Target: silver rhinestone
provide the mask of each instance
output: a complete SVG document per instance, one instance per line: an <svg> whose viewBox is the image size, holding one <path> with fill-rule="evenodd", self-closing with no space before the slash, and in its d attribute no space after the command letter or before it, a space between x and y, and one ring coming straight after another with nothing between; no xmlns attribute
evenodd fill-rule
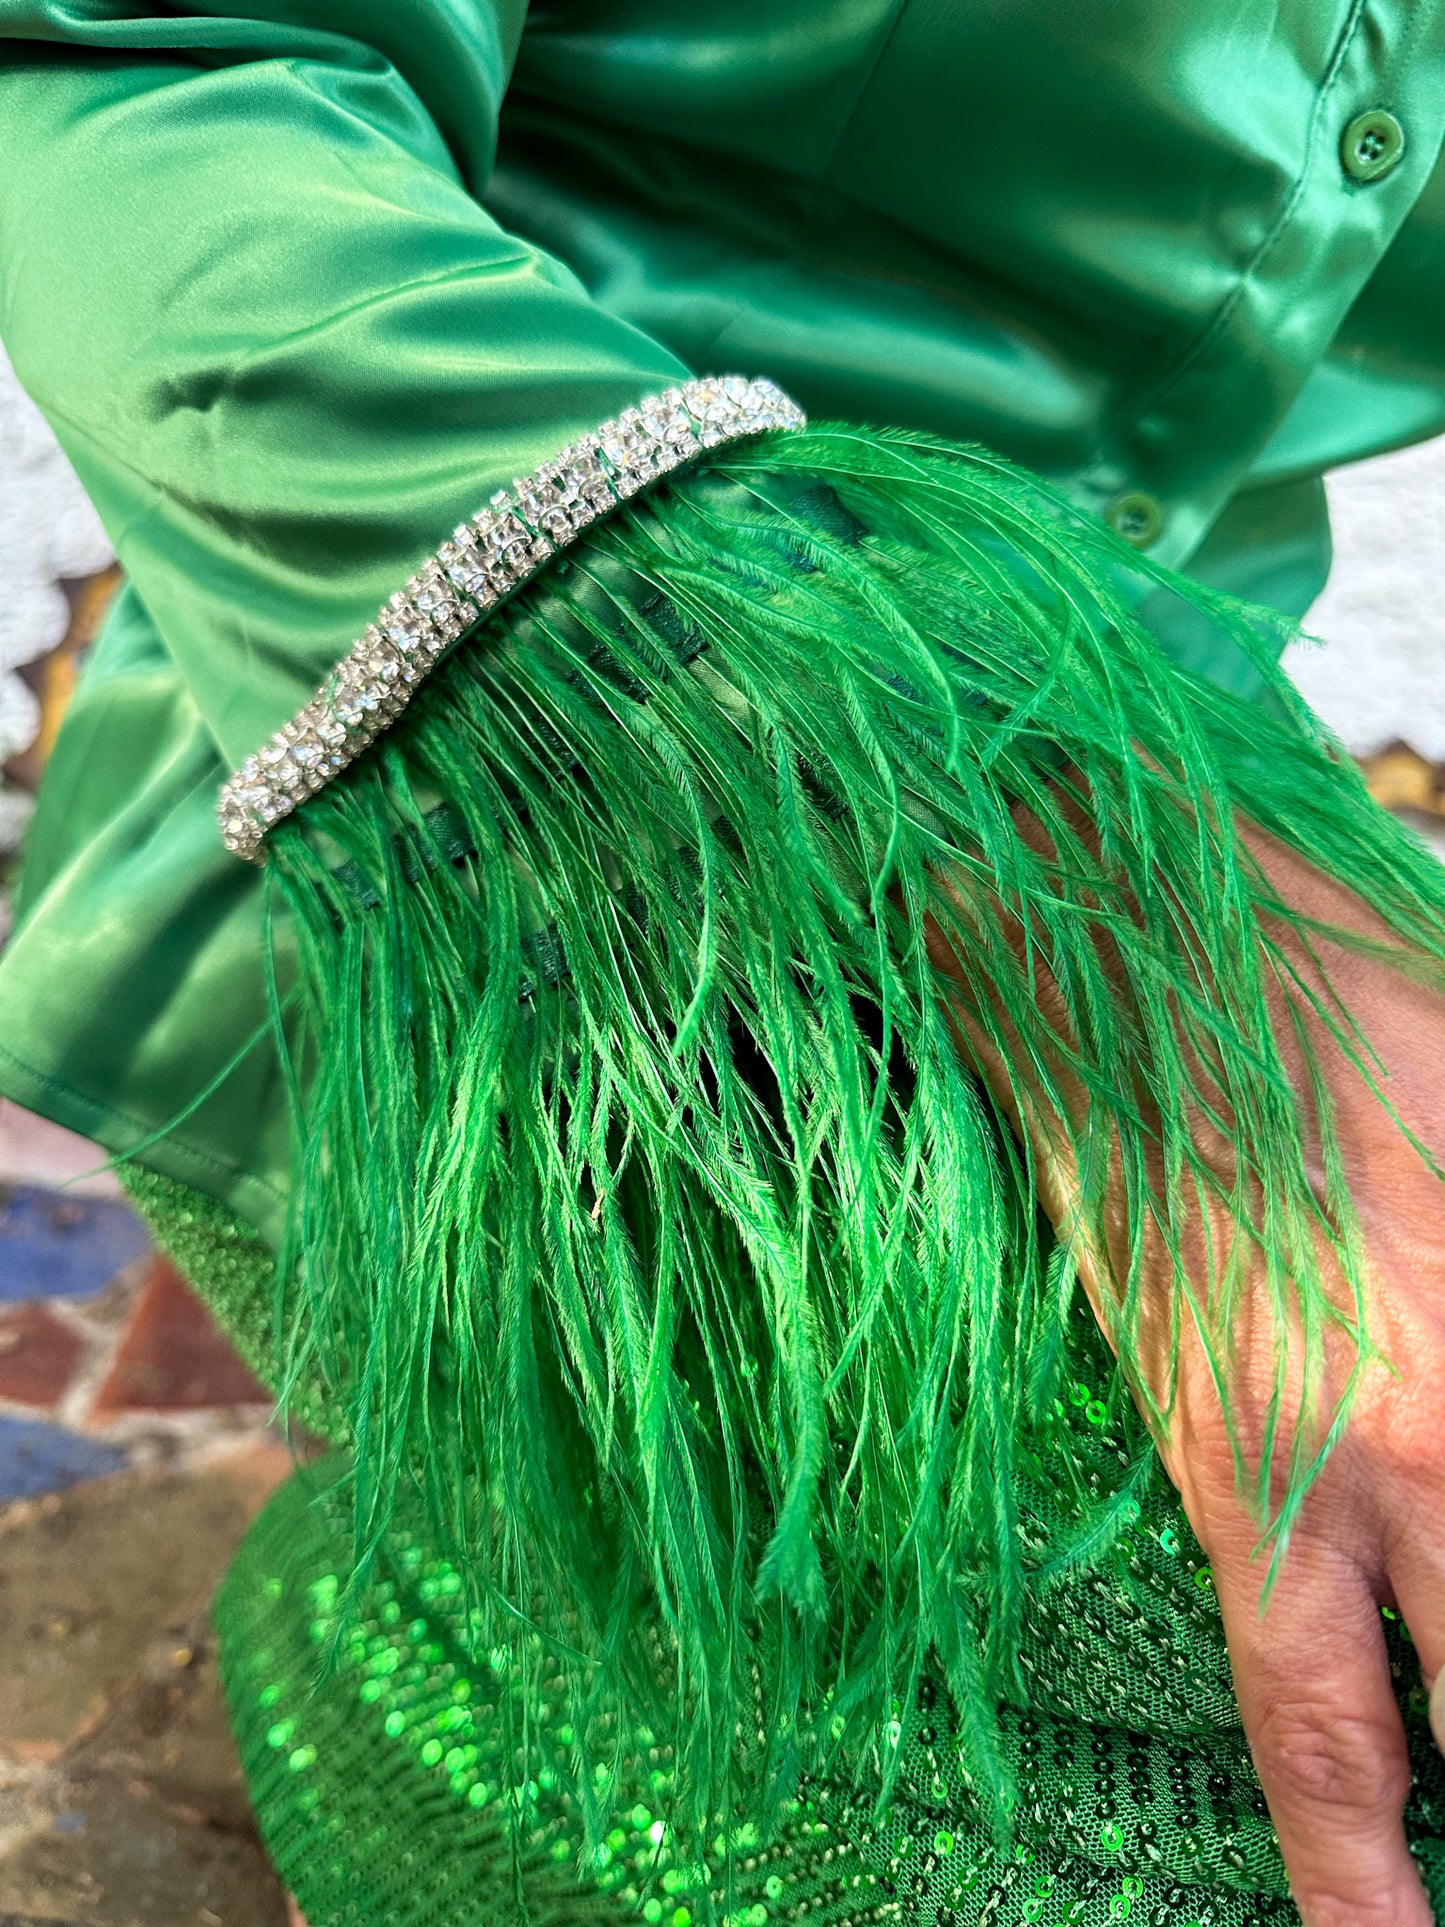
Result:
<svg viewBox="0 0 1445 1927"><path fill-rule="evenodd" d="M447 577L463 595L473 599L485 597L490 591L490 582L483 557L475 547L455 548L453 552L455 559L446 563Z"/></svg>
<svg viewBox="0 0 1445 1927"><path fill-rule="evenodd" d="M218 797L218 822L227 847L261 860L265 830L346 767L407 704L413 690L457 637L600 515L709 447L775 428L804 427L805 414L770 381L727 376L694 379L644 400L561 451L515 485L525 521L507 489L496 490L489 506L455 532L382 611L308 703L265 747L247 758Z"/></svg>
<svg viewBox="0 0 1445 1927"><path fill-rule="evenodd" d="M701 380L688 383L683 396L689 412L701 423L719 425L731 420L735 412L720 384Z"/></svg>
<svg viewBox="0 0 1445 1927"><path fill-rule="evenodd" d="M434 624L444 621L461 621L462 610L451 585L438 569L424 572L412 593L412 599L419 612Z"/></svg>
<svg viewBox="0 0 1445 1927"><path fill-rule="evenodd" d="M393 596L380 618L380 630L374 627L368 630L358 646L364 659L386 660L386 643L405 654L414 652L427 634L429 625L425 617L406 595L399 593Z"/></svg>

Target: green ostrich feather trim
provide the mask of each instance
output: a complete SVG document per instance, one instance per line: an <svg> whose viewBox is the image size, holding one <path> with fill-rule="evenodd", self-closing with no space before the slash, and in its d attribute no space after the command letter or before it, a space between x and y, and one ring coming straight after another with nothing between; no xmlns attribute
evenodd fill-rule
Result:
<svg viewBox="0 0 1445 1927"><path fill-rule="evenodd" d="M1128 1200L1113 1345L1134 1356L1146 1238L1160 1238L1226 1388L1236 1263L1188 1276L1179 1227L1221 1191L1267 1284L1285 1357L1252 1498L1279 1545L1318 1465L1318 1435L1292 1421L1315 1400L1323 1331L1342 1322L1366 1357L1357 1243L1326 1114L1291 1090L1266 1001L1277 984L1304 1007L1278 939L1285 913L1235 829L1235 809L1347 882L1432 969L1445 952L1445 880L1429 856L1382 813L1273 667L1280 625L1149 564L998 458L907 434L834 427L759 443L624 510L454 656L368 756L273 834L267 888L298 936L296 1303L287 1377L329 1386L354 1444L355 1590L363 1586L403 1487L420 1494L498 1643L564 1625L580 1704L648 1691L657 1669L632 1651L640 1598L659 1609L676 1657L665 1700L690 1810L765 1818L821 1751L874 1761L885 1800L897 1765L897 1719L927 1661L946 1676L972 1773L1006 1811L1010 1791L994 1710L1012 1684L1025 1579L1010 1481L1019 1421L1053 1397L1077 1269L1042 1229L1030 1156L959 1052L926 938L953 953L951 997L1006 1062L1015 1101L1058 1108L1065 1074L1087 1098L1066 1134L1081 1176L1077 1234L1098 1245L1111 1174ZM1274 695L1269 715L1171 667L1130 611L1158 583L1194 603L1258 661ZM1229 1120L1238 1174L1222 1181L1193 1143L1199 1116ZM764 1709L764 1767L740 1785L733 1738ZM1334 1307L1320 1273L1321 1244L1338 1254L1356 1302ZM1059 986L1067 1035L1040 1005L1039 971ZM1322 1132L1327 1185L1313 1190L1305 1139ZM1342 1013L1323 1012L1348 1050L1361 1050Z"/></svg>

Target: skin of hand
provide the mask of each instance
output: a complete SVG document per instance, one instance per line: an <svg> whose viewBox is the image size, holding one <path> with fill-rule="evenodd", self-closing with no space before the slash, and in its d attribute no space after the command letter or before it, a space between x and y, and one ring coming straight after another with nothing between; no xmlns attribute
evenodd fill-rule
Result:
<svg viewBox="0 0 1445 1927"><path fill-rule="evenodd" d="M1436 1735L1445 1743L1445 1421L1445 1188L1343 1052L1311 1018L1366 1255L1367 1331L1378 1353L1358 1382L1348 1425L1307 1496L1267 1602L1259 1522L1239 1490L1236 1463L1200 1339L1186 1327L1169 1429L1155 1440L1213 1570L1243 1721L1305 1927L1431 1927L1433 1916L1405 1840L1401 1815L1410 1782L1405 1740L1390 1681L1379 1608L1397 1608L1412 1635L1431 1700ZM1332 987L1377 1055L1382 1086L1401 1119L1438 1161L1445 1162L1445 997L1375 957L1326 940L1315 947ZM1359 900L1248 825L1242 833L1282 900L1322 923L1384 939L1384 928ZM1244 1297L1229 1374L1247 1460L1270 1382L1279 1333L1262 1287ZM1000 1073L967 1017L954 1015L966 1048L1037 1151L1045 1206L1059 1227L1069 1220L1074 1189L1071 1163L1044 1115L1017 1116ZM1161 1251L1155 1318L1140 1332L1141 1367L1159 1395L1165 1386L1171 1278ZM1356 1355L1343 1332L1328 1344L1320 1407L1330 1412ZM1106 1333L1107 1254L1085 1255L1080 1275ZM1297 939L1274 933L1305 976L1320 981ZM1188 1230L1185 1250L1205 1251L1204 1225ZM1228 1145L1199 1145L1226 1169ZM1350 1302L1337 1268L1325 1260L1325 1275ZM1298 1052L1283 1051L1298 1091ZM946 974L949 960L940 939L934 958ZM1230 1226L1213 1224L1214 1249Z"/></svg>

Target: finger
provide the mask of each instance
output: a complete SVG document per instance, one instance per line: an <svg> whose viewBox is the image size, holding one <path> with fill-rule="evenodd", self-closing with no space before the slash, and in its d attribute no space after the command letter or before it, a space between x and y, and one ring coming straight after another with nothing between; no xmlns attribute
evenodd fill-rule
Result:
<svg viewBox="0 0 1445 1927"><path fill-rule="evenodd" d="M1429 1694L1429 1723L1438 1748L1445 1752L1445 1572L1433 1538L1429 1544L1412 1543L1407 1552L1390 1559L1390 1575L1395 1603L1409 1633L1419 1663L1422 1683Z"/></svg>
<svg viewBox="0 0 1445 1927"><path fill-rule="evenodd" d="M1430 1927L1434 1919L1406 1844L1401 1815L1411 1779L1403 1730L1393 1696L1377 1605L1363 1574L1336 1555L1297 1545L1262 1616L1258 1610L1260 1563L1239 1555L1214 1569L1241 1713L1300 1913L1307 1927Z"/></svg>

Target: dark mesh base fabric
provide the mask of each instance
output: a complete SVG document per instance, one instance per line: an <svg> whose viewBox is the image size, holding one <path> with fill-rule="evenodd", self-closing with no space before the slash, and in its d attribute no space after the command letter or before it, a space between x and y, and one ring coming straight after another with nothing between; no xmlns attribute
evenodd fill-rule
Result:
<svg viewBox="0 0 1445 1927"><path fill-rule="evenodd" d="M1020 1786L1009 1847L998 1846L960 1760L947 1694L925 1681L916 1706L897 1708L907 1739L903 1772L885 1821L874 1824L869 1785L809 1779L775 1839L680 1841L669 1827L672 1755L664 1737L639 1729L617 1736L616 1818L600 1847L587 1847L565 1683L543 1663L524 1687L508 1652L480 1650L459 1574L415 1531L401 1530L338 1644L335 1610L349 1555L349 1523L333 1489L342 1458L300 1471L264 1511L235 1561L216 1608L233 1723L266 1845L313 1927L500 1927L643 1922L648 1927L843 1927L889 1921L904 1927L1093 1927L1124 1920L1156 1927L1234 1927L1297 1920L1238 1719L1209 1568L1084 1315L1077 1329L1066 1392L1020 1450L1019 1519L1032 1577L1019 1658L1024 1694L1002 1713L1004 1740ZM1445 1765L1431 1743L1418 1666L1401 1623L1389 1619L1386 1632L1415 1770L1406 1826L1438 1916L1445 1920ZM236 1243L190 1195L172 1187L144 1195L166 1242L227 1320L271 1296L256 1246L238 1271ZM180 1205L192 1214L189 1227L165 1222Z"/></svg>

